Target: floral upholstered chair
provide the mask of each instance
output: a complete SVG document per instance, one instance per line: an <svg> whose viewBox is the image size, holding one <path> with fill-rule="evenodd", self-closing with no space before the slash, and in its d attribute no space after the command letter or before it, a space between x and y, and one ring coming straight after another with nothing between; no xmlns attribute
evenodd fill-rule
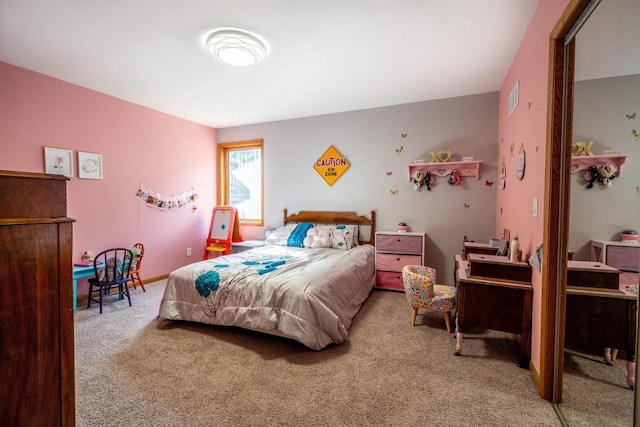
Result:
<svg viewBox="0 0 640 427"><path fill-rule="evenodd" d="M452 332L450 312L455 309L455 305L457 290L454 286L436 285L436 270L430 267L414 265L405 265L402 270L403 283L406 296L412 308L412 312L411 325L414 327L418 309L424 309L428 311L439 311L444 313L447 330L450 334Z"/></svg>

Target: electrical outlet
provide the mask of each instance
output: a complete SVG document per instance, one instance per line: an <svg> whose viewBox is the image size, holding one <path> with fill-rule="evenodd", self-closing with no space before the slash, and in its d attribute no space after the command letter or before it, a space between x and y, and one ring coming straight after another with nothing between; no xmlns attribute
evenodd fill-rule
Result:
<svg viewBox="0 0 640 427"><path fill-rule="evenodd" d="M533 217L536 218L538 217L538 198L533 198Z"/></svg>
<svg viewBox="0 0 640 427"><path fill-rule="evenodd" d="M189 258L192 254L192 250L191 248L187 248L186 250L186 254Z"/></svg>

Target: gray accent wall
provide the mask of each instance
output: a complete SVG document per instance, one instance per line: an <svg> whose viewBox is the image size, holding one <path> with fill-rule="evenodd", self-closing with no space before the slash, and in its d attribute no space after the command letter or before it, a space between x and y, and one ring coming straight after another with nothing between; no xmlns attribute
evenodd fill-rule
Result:
<svg viewBox="0 0 640 427"><path fill-rule="evenodd" d="M453 284L454 254L461 253L463 236L476 241L487 242L494 235L496 221L498 92L423 102L216 130L218 143L258 139L264 139L264 155L265 227L243 227L244 239L263 238L264 232L281 224L283 207L292 213L302 210L352 210L368 216L371 210L376 210L379 230L395 230L400 221L406 222L412 231L427 233L426 264L437 269L439 283ZM451 150L453 162L467 156L481 161L480 178L464 177L460 186L450 186L445 178L438 177L430 192L424 188L417 192L409 180L408 164L419 158L430 163L431 151ZM352 165L333 186L329 186L313 168L314 163L332 144ZM487 186L486 181L495 183Z"/></svg>
<svg viewBox="0 0 640 427"><path fill-rule="evenodd" d="M600 155L606 150L615 149L620 154L631 154L622 167L622 175L613 180L610 188L599 185L587 190L583 172L572 173L569 248L577 253L575 259L590 260L590 240L620 240L618 233L624 229L634 229L640 232L640 193L637 189L640 185L640 142L630 137L633 128L640 133L640 75L627 76L583 81L575 83L573 141L594 142L593 154ZM635 118L631 119L626 117L635 113Z"/></svg>

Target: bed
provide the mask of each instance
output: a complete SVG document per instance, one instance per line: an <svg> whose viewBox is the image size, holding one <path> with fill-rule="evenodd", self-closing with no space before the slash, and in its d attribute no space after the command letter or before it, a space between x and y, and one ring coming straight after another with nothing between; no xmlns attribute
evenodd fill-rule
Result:
<svg viewBox="0 0 640 427"><path fill-rule="evenodd" d="M286 337L297 341L314 350L320 350L331 344L338 344L344 342L352 322L374 285L375 279L374 243L375 227L375 212L371 211L370 218L351 212L303 211L290 216L285 208L282 225L268 237L265 245L241 252L194 263L170 272L159 310L160 319L190 321L215 325L234 326ZM318 233L323 234L324 247L299 247L303 240L309 246L316 246Z"/></svg>

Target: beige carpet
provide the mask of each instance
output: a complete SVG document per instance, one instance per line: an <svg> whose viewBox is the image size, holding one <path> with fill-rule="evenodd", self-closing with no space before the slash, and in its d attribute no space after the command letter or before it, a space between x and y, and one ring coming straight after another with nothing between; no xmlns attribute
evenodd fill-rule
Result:
<svg viewBox="0 0 640 427"><path fill-rule="evenodd" d="M157 320L157 311L166 281L148 284L146 293L132 291L132 308L124 301L108 300L101 316L97 306L79 308L75 318L77 422L79 426L498 426L561 426L551 404L539 398L528 370L517 368L518 348L511 335L482 330L467 336L462 357L453 357L455 339L446 332L443 318L438 314L418 315L418 325L410 327L410 312L403 293L373 291L352 325L347 342L317 352L291 341L238 329Z"/></svg>
<svg viewBox="0 0 640 427"><path fill-rule="evenodd" d="M565 361L563 385L563 402L559 406L562 414L569 426L631 426L633 422L633 404L634 394L628 387L626 381L627 371L625 354L621 352L619 359L613 362L613 367L605 364L599 354L595 355L587 352L569 348L565 353Z"/></svg>

